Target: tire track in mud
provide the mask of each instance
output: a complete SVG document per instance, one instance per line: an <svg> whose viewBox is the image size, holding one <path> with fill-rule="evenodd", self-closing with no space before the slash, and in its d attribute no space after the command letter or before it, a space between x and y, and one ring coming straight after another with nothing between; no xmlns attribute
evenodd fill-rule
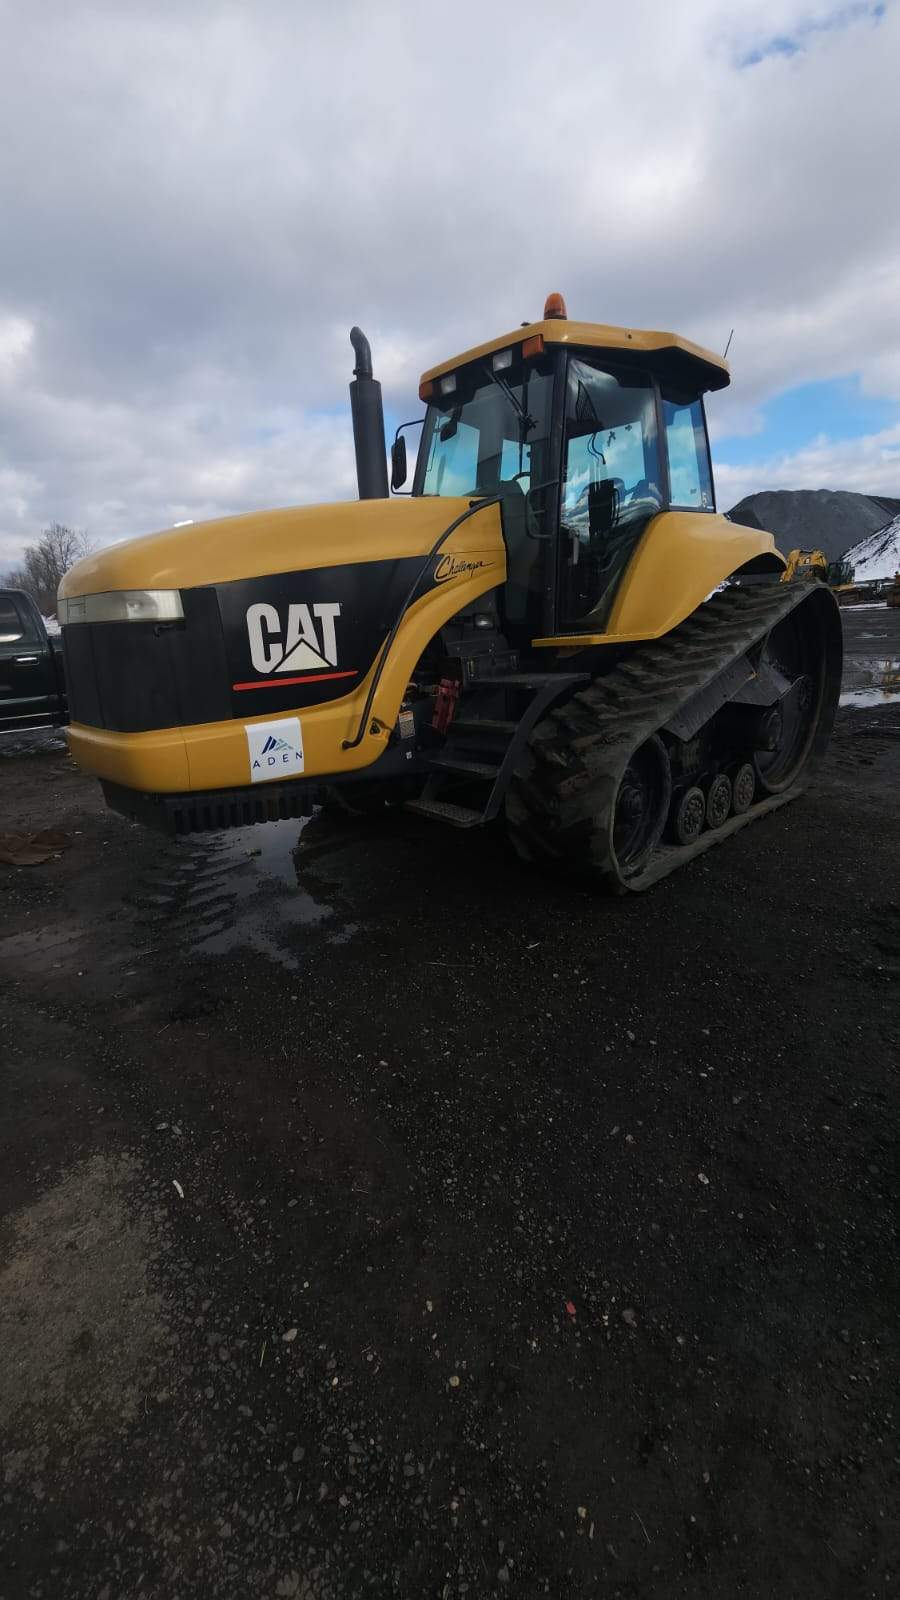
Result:
<svg viewBox="0 0 900 1600"><path fill-rule="evenodd" d="M220 956L246 947L293 972L300 969L311 937L331 945L346 943L358 930L360 924L344 916L341 908L325 899L319 886L314 890L300 877L297 853L303 822L291 820L214 835L203 835L201 840L175 844L158 872L131 897L152 943L145 953L173 943L193 956Z"/></svg>

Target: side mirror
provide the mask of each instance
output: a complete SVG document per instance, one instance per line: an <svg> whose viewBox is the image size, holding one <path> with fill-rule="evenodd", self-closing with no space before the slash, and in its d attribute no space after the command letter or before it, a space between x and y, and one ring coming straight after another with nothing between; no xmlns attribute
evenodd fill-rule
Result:
<svg viewBox="0 0 900 1600"><path fill-rule="evenodd" d="M421 428L425 419L421 418L401 423L397 429L391 449L391 474L390 487L393 492L409 495L413 492L402 487L407 479L408 470L407 449L404 432L407 428L416 427Z"/></svg>
<svg viewBox="0 0 900 1600"><path fill-rule="evenodd" d="M391 448L391 490L399 490L405 483L408 475L407 454L405 437L399 432Z"/></svg>

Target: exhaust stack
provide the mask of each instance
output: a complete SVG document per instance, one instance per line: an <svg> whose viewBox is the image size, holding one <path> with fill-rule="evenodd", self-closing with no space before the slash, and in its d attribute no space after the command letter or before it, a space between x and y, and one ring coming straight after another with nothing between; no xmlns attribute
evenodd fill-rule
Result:
<svg viewBox="0 0 900 1600"><path fill-rule="evenodd" d="M353 381L349 384L359 499L387 498L389 494L381 385L373 378L371 348L368 340L359 327L355 326L350 330L350 339L356 358Z"/></svg>

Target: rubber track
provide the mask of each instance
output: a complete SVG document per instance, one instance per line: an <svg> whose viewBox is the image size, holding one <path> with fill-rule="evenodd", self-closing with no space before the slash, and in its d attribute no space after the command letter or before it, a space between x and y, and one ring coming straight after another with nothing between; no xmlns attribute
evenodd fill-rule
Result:
<svg viewBox="0 0 900 1600"><path fill-rule="evenodd" d="M506 801L508 825L517 851L531 861L557 862L619 894L643 890L681 865L802 793L812 761L808 761L798 782L785 791L762 798L743 815L733 817L720 829L706 832L690 846L659 845L638 874L623 878L612 850L613 809L621 779L631 754L650 736L662 730L680 708L811 595L827 593L816 580L750 588L732 587L715 596L669 635L640 647L611 673L596 679L555 710L534 729L525 759L514 776ZM823 713L837 697L825 674Z"/></svg>

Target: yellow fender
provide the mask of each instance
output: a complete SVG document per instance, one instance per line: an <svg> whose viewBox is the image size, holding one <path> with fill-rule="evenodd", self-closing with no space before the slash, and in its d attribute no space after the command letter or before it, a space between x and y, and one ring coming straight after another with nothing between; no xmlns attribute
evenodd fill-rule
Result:
<svg viewBox="0 0 900 1600"><path fill-rule="evenodd" d="M780 571L785 565L771 534L736 524L714 513L666 511L651 520L625 572L603 633L562 635L534 640L535 646L575 649L596 645L658 639L678 626L723 582L748 563L762 558L762 570Z"/></svg>

